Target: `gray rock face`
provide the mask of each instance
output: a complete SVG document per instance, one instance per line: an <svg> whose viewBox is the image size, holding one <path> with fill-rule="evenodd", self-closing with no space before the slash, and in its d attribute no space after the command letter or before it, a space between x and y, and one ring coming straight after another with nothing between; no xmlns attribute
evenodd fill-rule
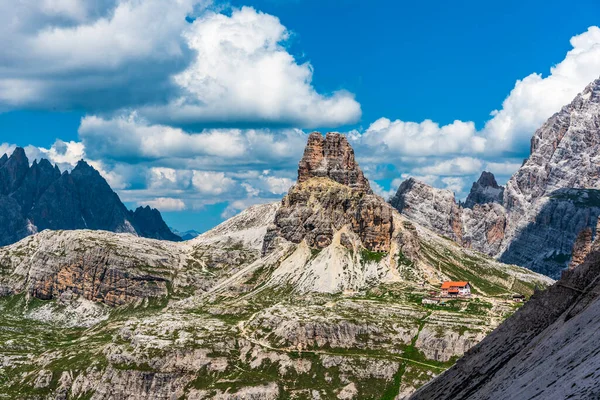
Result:
<svg viewBox="0 0 600 400"><path fill-rule="evenodd" d="M556 278L569 266L576 240L581 233L590 231L595 239L600 204L597 192L600 186L600 79L592 83L568 105L548 120L533 136L530 157L508 182L505 189L498 185L491 173L484 172L472 188L463 208L455 206L454 196L421 183L408 181L402 184L391 204L407 216L439 233L450 237L459 243L498 258L505 263L514 263ZM579 246L577 256L578 260L585 256L581 251L586 248Z"/></svg>
<svg viewBox="0 0 600 400"><path fill-rule="evenodd" d="M472 208L477 204L497 203L502 204L503 200L504 188L498 185L493 174L487 171L483 171L478 181L473 183L473 185L464 205L467 208Z"/></svg>
<svg viewBox="0 0 600 400"><path fill-rule="evenodd" d="M519 260L522 265L537 271L544 271L551 276L558 277L561 270L568 266L575 240L580 231L590 228L595 238L598 210L597 195L592 191L564 191L564 189L600 189L600 152L600 79L592 83L568 105L548 120L533 136L530 157L506 185L504 205L508 212L506 235L500 256L500 260ZM543 247L535 246L527 250L526 243L534 243L543 237Z"/></svg>
<svg viewBox="0 0 600 400"><path fill-rule="evenodd" d="M449 370L413 395L411 399L419 400L432 399L497 399L501 400L538 398L551 400L574 399L596 399L600 397L600 358L598 354L598 343L600 339L600 261L600 250L597 244L584 263L574 270L566 272L561 280L544 292L539 292L521 309L481 342L473 348Z"/></svg>
<svg viewBox="0 0 600 400"><path fill-rule="evenodd" d="M588 189L562 189L551 193L536 200L534 206L537 211L533 216L533 220L519 226L518 230L513 233L506 249L498 258L503 262L526 266L533 270L555 278L559 277L561 273L569 264L578 235L584 231L590 231L592 237L596 237L596 227L600 213L600 191ZM514 215L509 212L509 223L515 224L519 223ZM579 259L586 255L579 254Z"/></svg>
<svg viewBox="0 0 600 400"><path fill-rule="evenodd" d="M455 200L454 195L451 191L434 188L413 178L410 178L401 184L395 196L390 199L390 204L400 212L420 225L429 228L435 232L448 237L462 244L462 232L461 209Z"/></svg>
<svg viewBox="0 0 600 400"><path fill-rule="evenodd" d="M13 243L33 233L46 229L90 229L132 233L146 237L175 241L181 239L169 230L158 211L147 208L129 211L104 179L93 167L81 160L71 172L61 173L58 167L51 165L49 161L44 159L29 166L29 162L22 148L17 148L10 157L4 156L0 165L0 221L5 221L0 228L0 246Z"/></svg>
<svg viewBox="0 0 600 400"><path fill-rule="evenodd" d="M7 294L25 292L34 297L44 300L56 299L64 295L81 297L85 299L113 306L140 301L147 298L158 298L167 296L167 285L173 282L175 271L180 262L181 250L169 242L163 242L144 240L128 235L117 235L107 232L95 232L86 230L60 232L46 231L4 248L0 249L0 292Z"/></svg>

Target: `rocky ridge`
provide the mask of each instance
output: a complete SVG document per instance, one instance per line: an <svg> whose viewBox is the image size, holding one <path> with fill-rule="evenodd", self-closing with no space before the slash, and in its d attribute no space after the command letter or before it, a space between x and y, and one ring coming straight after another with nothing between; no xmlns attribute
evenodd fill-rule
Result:
<svg viewBox="0 0 600 400"><path fill-rule="evenodd" d="M484 172L472 188L463 207L457 206L454 197L449 193L421 183L403 183L391 202L398 210L423 225L464 245L498 258L503 262L520 265L555 278L559 277L562 271L585 256L584 250L590 248L579 242L591 234L591 239L596 238L596 227L600 213L598 174L600 161L600 79L593 82L569 104L549 119L533 136L530 156L504 187L498 186L492 174Z"/></svg>
<svg viewBox="0 0 600 400"><path fill-rule="evenodd" d="M141 207L134 211L128 210L101 175L92 166L81 160L72 171L62 173L57 166L52 166L48 160L34 161L31 166L22 148L16 148L11 156L4 155L0 164L0 223L0 245L12 244L29 235L45 229L89 229L131 233L146 237L174 241L181 239L169 230L158 211Z"/></svg>

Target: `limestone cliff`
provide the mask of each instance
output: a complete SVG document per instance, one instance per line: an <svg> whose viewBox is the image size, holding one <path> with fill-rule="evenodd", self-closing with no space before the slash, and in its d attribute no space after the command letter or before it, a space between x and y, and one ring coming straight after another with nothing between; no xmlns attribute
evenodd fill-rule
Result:
<svg viewBox="0 0 600 400"><path fill-rule="evenodd" d="M409 178L401 184L396 193L390 200L390 204L400 212L407 217L422 226L427 227L440 234L449 237L458 243L462 243L463 232L462 231L461 210L459 206L456 202L453 194L450 190L437 189L430 186L413 178Z"/></svg>

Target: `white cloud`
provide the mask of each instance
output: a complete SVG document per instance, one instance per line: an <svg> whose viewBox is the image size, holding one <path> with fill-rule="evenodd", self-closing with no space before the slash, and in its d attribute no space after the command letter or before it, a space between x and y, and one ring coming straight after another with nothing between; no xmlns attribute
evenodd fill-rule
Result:
<svg viewBox="0 0 600 400"><path fill-rule="evenodd" d="M65 142L59 139L57 139L50 148L39 147L30 145L25 147L25 151L30 163L31 163L35 160L39 161L44 158L49 160L53 164L57 164L62 171L71 169L76 165L78 161L85 158L85 150L83 144L80 142L73 141Z"/></svg>
<svg viewBox="0 0 600 400"><path fill-rule="evenodd" d="M470 175L481 171L484 163L479 159L468 157L458 157L438 162L432 165L414 168L412 172L419 174L440 176L441 175Z"/></svg>
<svg viewBox="0 0 600 400"><path fill-rule="evenodd" d="M196 58L187 69L175 76L174 81L181 87L181 96L167 106L144 107L139 111L153 121L189 126L201 123L212 123L273 124L303 127L336 126L356 121L361 115L360 105L354 100L354 96L344 91L335 92L328 96L317 93L311 84L313 69L309 63L299 64L283 45L290 34L276 17L259 12L249 6L232 12L231 16L210 12L200 16L185 33L189 46L196 52Z"/></svg>
<svg viewBox="0 0 600 400"><path fill-rule="evenodd" d="M191 25L184 18L204 3L192 0L124 0L91 2L71 0L45 0L41 2L26 0L17 2L1 2L0 7L0 37L5 45L0 55L0 106L15 107L115 108L150 101L160 101L174 89L170 76L179 71L189 60L191 53L181 33Z"/></svg>
<svg viewBox="0 0 600 400"><path fill-rule="evenodd" d="M1 157L5 154L8 156L10 156L15 149L16 147L16 145L7 143L0 143L0 157Z"/></svg>
<svg viewBox="0 0 600 400"><path fill-rule="evenodd" d="M218 195L228 191L235 183L233 179L226 177L223 172L203 171L193 171L192 182L193 186L200 192L205 194Z"/></svg>
<svg viewBox="0 0 600 400"><path fill-rule="evenodd" d="M83 109L92 112L108 112L127 113L134 108L156 123L188 126L208 123L228 127L244 124L307 127L340 125L356 121L361 115L360 105L349 92L342 91L326 94L318 93L312 85L313 67L309 62L298 63L284 46L290 34L277 18L248 7L233 10L230 16L207 10L213 0L105 0L94 2L71 0L0 2L0 38L4 44L0 57L0 109L22 108ZM186 18L192 15L196 18L193 22Z"/></svg>
<svg viewBox="0 0 600 400"><path fill-rule="evenodd" d="M355 140L360 140L361 145L376 148L396 157L407 155L412 157L451 154L470 154L483 152L485 145L485 140L477 135L474 123L470 122L455 121L451 124L442 126L430 120L426 120L420 123L406 122L399 120L392 121L386 118L380 118L369 126L363 134L358 136L354 135L349 137Z"/></svg>
<svg viewBox="0 0 600 400"><path fill-rule="evenodd" d="M186 204L180 199L172 198L168 198L160 197L162 198L157 198L150 200L143 201L138 203L138 205L143 206L148 205L153 208L155 208L162 212L173 211L182 211L186 209Z"/></svg>
<svg viewBox="0 0 600 400"><path fill-rule="evenodd" d="M501 109L492 112L493 117L486 125L482 133L488 140L488 150L493 152L512 151L519 151L526 147L535 130L540 127L543 122L567 104L592 81L600 77L600 28L593 26L583 33L572 37L570 41L573 49L568 52L562 61L550 69L550 76L544 77L538 73L534 73L516 82L515 87L504 101Z"/></svg>
<svg viewBox="0 0 600 400"><path fill-rule="evenodd" d="M201 167L214 168L219 165L230 166L242 164L249 165L261 165L273 167L282 162L291 165L297 163L306 141L306 134L300 130L294 129L273 130L265 129L207 129L197 133L188 133L181 129L163 125L152 125L133 114L126 117L116 117L111 119L89 116L82 119L79 129L79 135L90 158L120 161L152 161L164 164L175 163L180 169L184 163L190 169L197 169Z"/></svg>
<svg viewBox="0 0 600 400"><path fill-rule="evenodd" d="M459 177L447 177L441 179L444 185L444 189L450 190L451 191L455 193L460 193L464 190L465 183L464 179Z"/></svg>
<svg viewBox="0 0 600 400"><path fill-rule="evenodd" d="M267 189L270 193L280 195L286 193L289 189L294 183L293 180L285 177L267 176L260 177L265 184Z"/></svg>

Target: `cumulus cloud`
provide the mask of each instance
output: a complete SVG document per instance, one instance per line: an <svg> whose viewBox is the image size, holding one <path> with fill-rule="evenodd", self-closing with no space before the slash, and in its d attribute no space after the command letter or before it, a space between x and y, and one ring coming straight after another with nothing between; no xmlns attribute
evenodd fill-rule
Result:
<svg viewBox="0 0 600 400"><path fill-rule="evenodd" d="M493 117L485 126L482 133L487 139L489 151L498 152L506 151L521 152L523 148L527 148L530 139L536 129L540 127L543 122L567 104L592 81L600 77L600 27L593 26L583 33L571 38L570 43L573 49L568 52L562 61L550 69L550 74L545 77L539 73L533 73L523 79L516 82L515 86L503 103L501 109L492 112Z"/></svg>
<svg viewBox="0 0 600 400"><path fill-rule="evenodd" d="M10 156L15 149L17 147L13 144L5 143L0 143L0 157L5 154L8 156Z"/></svg>
<svg viewBox="0 0 600 400"><path fill-rule="evenodd" d="M109 119L92 116L83 118L79 128L79 135L86 148L90 158L130 162L152 161L164 164L174 163L173 158L180 168L183 162L189 167L215 167L225 165L230 167L234 165L261 165L275 167L280 163L296 163L305 144L307 134L297 129L283 129L279 130L261 129L206 129L196 133L188 133L179 128L175 128L165 125L152 125L133 114L128 116Z"/></svg>
<svg viewBox="0 0 600 400"><path fill-rule="evenodd" d="M72 0L24 0L16 3L4 2L0 4L0 36L4 45L0 58L0 109L22 108L83 109L92 112L109 112L123 114L134 108L154 122L187 127L210 124L221 126L264 125L304 127L335 126L356 121L361 115L360 106L352 94L344 91L321 95L312 85L313 67L309 62L300 63L284 48L290 33L277 18L248 7L234 9L230 16L209 10L212 0L106 0L95 2Z"/></svg>
<svg viewBox="0 0 600 400"><path fill-rule="evenodd" d="M223 172L203 171L194 171L192 178L193 185L199 192L208 194L217 195L221 194L229 190L235 183L233 179L226 177Z"/></svg>
<svg viewBox="0 0 600 400"><path fill-rule="evenodd" d="M418 174L439 176L440 175L467 175L476 173L481 170L483 163L480 159L469 157L459 157L438 162L432 165L414 168L413 172Z"/></svg>
<svg viewBox="0 0 600 400"><path fill-rule="evenodd" d="M459 177L446 177L441 179L442 183L444 184L444 188L451 191L455 193L460 193L462 192L465 185L465 182L463 178Z"/></svg>
<svg viewBox="0 0 600 400"><path fill-rule="evenodd" d="M27 0L17 2L1 2L0 7L0 36L5 45L0 56L0 103L6 108L20 107L109 109L151 102L164 101L176 88L171 79L172 75L180 71L190 62L192 53L181 33L190 26L185 17L204 5L199 0L169 0L123 0L91 2L72 0L46 0L42 2Z"/></svg>
<svg viewBox="0 0 600 400"><path fill-rule="evenodd" d="M272 124L302 127L333 126L354 122L360 117L361 110L353 95L344 91L335 92L330 95L319 94L311 85L313 69L309 63L299 64L283 45L290 34L276 17L255 10L248 6L232 12L231 16L212 12L205 13L197 19L185 34L188 44L196 53L196 57L189 67L173 78L181 89L181 96L167 106L145 107L139 111L152 120L171 124L193 126L199 123L226 124Z"/></svg>
<svg viewBox="0 0 600 400"><path fill-rule="evenodd" d="M142 202L138 202L138 205L142 206L146 206L146 205L164 212L171 211L182 211L186 209L186 206L183 200L174 198L154 198L156 199L147 200Z"/></svg>
<svg viewBox="0 0 600 400"><path fill-rule="evenodd" d="M386 118L380 118L369 126L363 135L351 136L354 140L359 140L362 145L376 148L380 151L385 151L398 156L408 155L412 157L453 154L470 154L484 152L485 139L476 135L476 130L473 122L455 121L451 124L442 126L430 120L426 120L420 123L406 122L399 120L392 121Z"/></svg>
<svg viewBox="0 0 600 400"><path fill-rule="evenodd" d="M31 146L27 146L25 150L30 162L44 158L59 166L62 170L71 169L80 160L85 158L85 152L83 144L80 142L73 141L65 142L59 139L49 148Z"/></svg>

